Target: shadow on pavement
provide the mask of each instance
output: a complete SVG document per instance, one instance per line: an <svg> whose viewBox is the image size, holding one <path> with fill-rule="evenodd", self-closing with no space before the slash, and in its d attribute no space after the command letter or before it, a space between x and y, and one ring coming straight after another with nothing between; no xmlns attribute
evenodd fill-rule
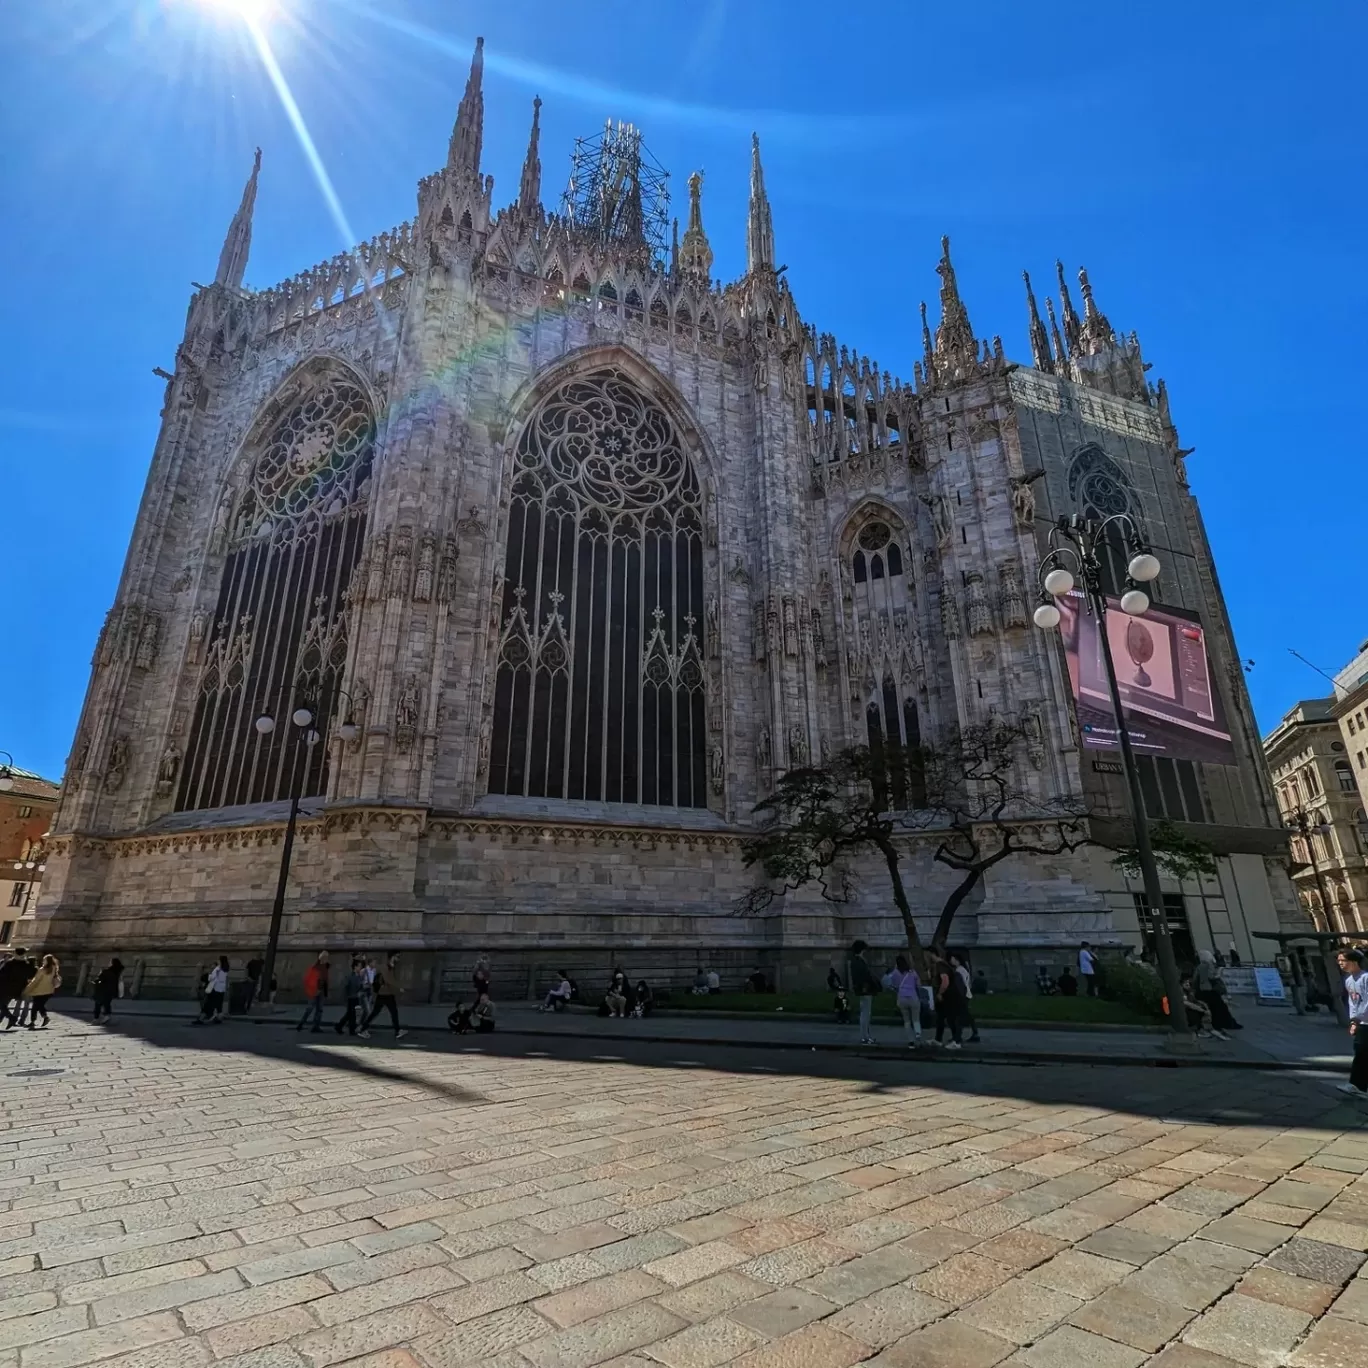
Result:
<svg viewBox="0 0 1368 1368"><path fill-rule="evenodd" d="M245 1054L419 1087L448 1102L473 1106L489 1099L457 1084L424 1075L424 1061L468 1054L512 1060L629 1066L697 1073L699 1093L705 1097L708 1072L765 1077L805 1077L863 1083L869 1091L893 1093L902 1089L927 1089L949 1094L1101 1109L1182 1122L1227 1126L1314 1127L1340 1131L1368 1126L1368 1105L1338 1095L1328 1079L1299 1073L1240 1071L1201 1068L1117 1067L1100 1057L1095 1065L975 1062L970 1046L961 1054L928 1058L871 1058L851 1051L775 1049L759 1044L671 1043L507 1033L475 1037L420 1030L399 1044L384 1030L367 1042L338 1037L328 1028L319 1036L297 1034L289 1023L227 1022L220 1026L194 1026L184 1017L121 1015L108 1027L94 1028L83 1015L63 1013L63 1018L91 1029L106 1030L159 1047Z"/></svg>

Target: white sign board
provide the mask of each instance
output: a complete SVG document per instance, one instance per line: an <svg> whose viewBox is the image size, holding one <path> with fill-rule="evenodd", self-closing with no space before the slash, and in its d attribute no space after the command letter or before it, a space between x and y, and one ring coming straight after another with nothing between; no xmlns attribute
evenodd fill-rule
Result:
<svg viewBox="0 0 1368 1368"><path fill-rule="evenodd" d="M1276 967L1255 967L1254 973L1257 998L1283 1000L1286 994L1281 974Z"/></svg>

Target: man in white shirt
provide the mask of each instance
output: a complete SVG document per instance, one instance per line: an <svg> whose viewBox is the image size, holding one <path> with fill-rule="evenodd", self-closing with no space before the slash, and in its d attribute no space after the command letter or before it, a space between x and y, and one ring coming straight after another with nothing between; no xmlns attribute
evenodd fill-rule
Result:
<svg viewBox="0 0 1368 1368"><path fill-rule="evenodd" d="M1344 981L1349 1015L1349 1030L1353 1038L1354 1049L1349 1082L1338 1085L1341 1091L1362 1098L1368 1095L1368 971L1364 971L1364 952L1351 948L1339 952L1338 964L1345 977Z"/></svg>
<svg viewBox="0 0 1368 1368"><path fill-rule="evenodd" d="M1096 995L1095 964L1094 957L1088 942L1084 941L1081 945L1078 955L1078 975L1085 995L1091 997Z"/></svg>

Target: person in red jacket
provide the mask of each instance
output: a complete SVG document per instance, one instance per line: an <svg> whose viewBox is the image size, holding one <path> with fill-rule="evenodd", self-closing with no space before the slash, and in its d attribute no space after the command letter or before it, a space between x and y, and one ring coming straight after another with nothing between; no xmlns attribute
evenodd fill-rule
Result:
<svg viewBox="0 0 1368 1368"><path fill-rule="evenodd" d="M303 987L307 1003L304 1013L295 1029L302 1030L312 1015L313 1021L312 1032L320 1032L324 1005L328 994L329 956L326 950L320 952L316 961L304 972Z"/></svg>

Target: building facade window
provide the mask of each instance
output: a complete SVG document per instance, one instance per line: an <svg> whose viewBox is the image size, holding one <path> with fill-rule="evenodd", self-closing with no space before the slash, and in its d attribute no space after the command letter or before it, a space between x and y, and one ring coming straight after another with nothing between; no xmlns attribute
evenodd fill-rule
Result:
<svg viewBox="0 0 1368 1368"><path fill-rule="evenodd" d="M32 805L23 805L19 807L17 815L19 819L26 819L32 816Z"/></svg>
<svg viewBox="0 0 1368 1368"><path fill-rule="evenodd" d="M1117 514L1126 514L1133 519L1138 529L1144 529L1138 500L1122 468L1096 444L1088 444L1077 450L1071 458L1067 478L1071 496L1077 513L1099 522ZM1099 556L1103 591L1113 597L1123 592L1130 555L1122 530L1114 525L1108 528ZM1147 587L1155 602L1162 598L1158 581Z"/></svg>
<svg viewBox="0 0 1368 1368"><path fill-rule="evenodd" d="M1345 760L1337 760L1334 765L1337 780L1340 790L1344 792L1357 792L1357 783L1355 779L1349 762Z"/></svg>
<svg viewBox="0 0 1368 1368"><path fill-rule="evenodd" d="M14 922L10 921L0 922L0 945L5 945L10 943L12 938L14 926Z"/></svg>
<svg viewBox="0 0 1368 1368"><path fill-rule="evenodd" d="M9 907L23 907L27 891L27 884L17 882L12 885L9 902Z"/></svg>
<svg viewBox="0 0 1368 1368"><path fill-rule="evenodd" d="M607 370L566 381L541 400L524 426L516 447L503 578L488 787L490 793L684 807L707 806L704 636L716 631L717 602L705 598L703 492L675 425L665 410L626 375Z"/></svg>
<svg viewBox="0 0 1368 1368"><path fill-rule="evenodd" d="M227 553L219 594L205 642L195 713L186 748L176 806L179 811L277 800L290 794L296 755L291 727L280 725L263 737L253 727L260 714L281 718L301 702L310 703L325 735L346 661L346 595L364 544L375 437L375 417L361 387L333 370L309 376L264 433L243 490L224 496L212 536ZM312 797L326 792L328 746L320 745L308 749L302 793Z"/></svg>
<svg viewBox="0 0 1368 1368"><path fill-rule="evenodd" d="M1187 914L1185 896L1179 893L1164 893L1163 898L1163 912L1176 958L1181 962L1192 962L1195 958L1195 949ZM1133 893L1133 897L1137 919L1146 945L1151 943L1153 932L1149 902L1143 893Z"/></svg>
<svg viewBox="0 0 1368 1368"><path fill-rule="evenodd" d="M1205 823L1211 820L1200 782L1197 766L1193 761L1160 756L1141 755L1136 757L1136 766L1147 814L1153 819Z"/></svg>

